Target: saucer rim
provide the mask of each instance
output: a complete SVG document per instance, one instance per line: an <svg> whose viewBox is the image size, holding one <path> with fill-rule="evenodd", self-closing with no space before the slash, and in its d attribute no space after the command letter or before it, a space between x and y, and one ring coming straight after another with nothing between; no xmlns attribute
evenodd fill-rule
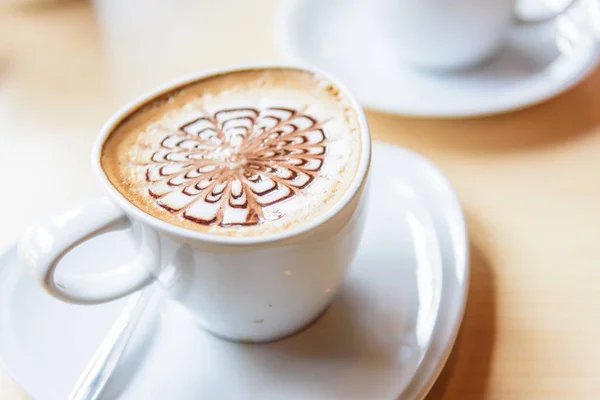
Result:
<svg viewBox="0 0 600 400"><path fill-rule="evenodd" d="M10 259L14 258L14 263L19 265L18 258L18 250L17 252L18 240L9 245L0 252L0 280L5 273L6 273L4 265L10 264ZM33 395L22 383L16 376L7 366L6 362L0 350L0 371L10 378L12 381L18 388L21 391L28 397L31 399L36 399ZM2 340L1 336L0 340Z"/></svg>
<svg viewBox="0 0 600 400"><path fill-rule="evenodd" d="M462 283L461 303L454 320L452 332L446 337L447 341L443 347L444 349L443 353L437 357L437 362L435 368L430 372L426 383L421 384L421 389L418 393L416 399L420 400L424 400L434 386L445 367L454 347L461 327L463 322L471 283L470 246L469 231L465 211L456 190L448 177L435 162L416 151L400 146L391 143L374 140L373 144L380 148L384 148L390 151L399 151L412 157L419 160L419 162L425 164L429 170L434 172L442 181L447 192L454 202L457 214L460 216L462 239L464 243L463 265L460 266L464 273L464 277ZM430 342L417 368L408 383L399 394L398 398L404 395L414 381L415 378L419 373L425 359L431 350L433 342ZM435 323L434 332L438 331L438 320L441 310L438 309ZM455 261L455 269L458 269L458 261ZM446 268L442 268L442 282L445 269ZM445 285L442 285L441 290L443 291ZM440 300L444 299L443 295Z"/></svg>

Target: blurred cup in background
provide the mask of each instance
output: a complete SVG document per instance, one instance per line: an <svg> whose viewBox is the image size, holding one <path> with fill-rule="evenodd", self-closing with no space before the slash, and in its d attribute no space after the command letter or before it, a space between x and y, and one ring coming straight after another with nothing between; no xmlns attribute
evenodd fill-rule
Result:
<svg viewBox="0 0 600 400"><path fill-rule="evenodd" d="M206 1L156 0L92 0L102 40L116 92L120 99L127 99L175 77L205 68L202 58L206 58L206 52L202 51L201 40L196 38L201 34L202 26L206 21L205 15L211 15L210 2Z"/></svg>
<svg viewBox="0 0 600 400"><path fill-rule="evenodd" d="M463 69L479 64L492 56L498 51L511 28L515 25L535 25L551 21L568 9L578 1L566 0L556 11L528 19L518 16L515 10L517 5L514 0L376 0L372 4L373 17L377 20L383 34L392 45L401 60L417 67L439 70ZM543 0L535 0L540 4Z"/></svg>
<svg viewBox="0 0 600 400"><path fill-rule="evenodd" d="M256 1L221 0L217 1L209 0L92 0L93 5L116 93L121 100L126 100L167 81L205 69L234 64L276 62L278 58L272 40L271 14L257 12L258 7Z"/></svg>

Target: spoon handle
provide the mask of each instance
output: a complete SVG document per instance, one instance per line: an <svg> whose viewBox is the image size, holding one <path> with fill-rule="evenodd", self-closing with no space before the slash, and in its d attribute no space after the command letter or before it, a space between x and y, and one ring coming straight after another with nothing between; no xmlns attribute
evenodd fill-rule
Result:
<svg viewBox="0 0 600 400"><path fill-rule="evenodd" d="M133 332L151 297L154 289L150 287L133 294L128 302L123 309L98 349L77 382L68 400L96 400L102 392L107 382L112 375Z"/></svg>

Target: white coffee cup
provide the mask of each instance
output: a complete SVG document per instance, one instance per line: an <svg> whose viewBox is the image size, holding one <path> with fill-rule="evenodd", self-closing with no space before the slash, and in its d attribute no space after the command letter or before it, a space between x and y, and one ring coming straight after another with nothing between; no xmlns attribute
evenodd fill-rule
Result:
<svg viewBox="0 0 600 400"><path fill-rule="evenodd" d="M401 60L418 67L441 70L467 68L480 63L489 58L499 50L511 28L516 25L535 25L550 21L566 11L575 1L571 1L559 11L533 19L525 19L516 15L516 0L379 0L370 4L376 24L380 27L382 33Z"/></svg>
<svg viewBox="0 0 600 400"><path fill-rule="evenodd" d="M257 342L274 340L296 332L318 317L325 309L341 284L356 251L363 227L365 192L371 157L369 129L362 108L342 84L320 71L313 71L328 80L347 96L357 114L362 138L362 147L357 174L341 200L329 211L300 226L264 236L231 237L208 234L175 226L142 212L112 186L100 165L100 154L103 142L117 124L146 102L168 91L205 77L238 69L228 68L198 74L167 85L132 102L116 113L102 128L92 154L92 160L95 171L106 192L106 197L75 209L31 228L19 243L20 261L33 272L38 282L52 295L68 302L83 304L101 303L124 296L156 281L169 297L192 313L201 326L217 335L231 340ZM81 243L107 231L125 230L137 252L137 257L105 272L93 274L70 274L57 268L62 257ZM89 254L94 258L101 258L104 254Z"/></svg>

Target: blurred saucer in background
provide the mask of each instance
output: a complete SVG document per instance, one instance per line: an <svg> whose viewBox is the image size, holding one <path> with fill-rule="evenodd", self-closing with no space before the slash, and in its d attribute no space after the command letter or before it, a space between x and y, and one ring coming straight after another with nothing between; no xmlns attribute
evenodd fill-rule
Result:
<svg viewBox="0 0 600 400"><path fill-rule="evenodd" d="M379 35L376 23L364 7L373 7L376 2L348 2L341 0L283 0L280 4L276 21L276 36L280 50L288 60L317 67L333 74L347 84L356 94L363 105L376 111L424 117L467 117L503 113L535 104L559 94L578 83L594 69L600 57L600 5L595 1L582 1L570 11L553 22L537 27L514 27L504 47L495 57L486 63L469 70L447 73L419 70L403 64L397 59L389 41ZM533 7L526 7L528 13Z"/></svg>

